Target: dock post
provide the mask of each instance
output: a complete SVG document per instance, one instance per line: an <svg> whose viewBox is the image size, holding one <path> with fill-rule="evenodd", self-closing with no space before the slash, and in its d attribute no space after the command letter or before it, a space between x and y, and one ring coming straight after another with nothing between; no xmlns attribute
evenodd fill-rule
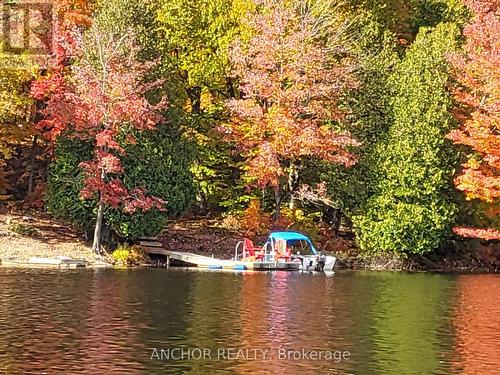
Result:
<svg viewBox="0 0 500 375"><path fill-rule="evenodd" d="M166 262L166 267L169 268L170 264L170 255L165 256L167 257Z"/></svg>

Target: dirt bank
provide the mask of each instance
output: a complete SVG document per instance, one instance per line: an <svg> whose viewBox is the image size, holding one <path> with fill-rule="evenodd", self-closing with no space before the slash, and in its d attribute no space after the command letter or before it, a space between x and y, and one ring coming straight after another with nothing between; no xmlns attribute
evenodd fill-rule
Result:
<svg viewBox="0 0 500 375"><path fill-rule="evenodd" d="M33 211L19 213L0 213L0 259L4 261L10 261L21 262L29 260L30 257L50 258L54 258L58 256L64 256L76 259L84 259L92 263L97 260L94 254L89 247L83 241L79 233L69 226L57 221L45 214Z"/></svg>

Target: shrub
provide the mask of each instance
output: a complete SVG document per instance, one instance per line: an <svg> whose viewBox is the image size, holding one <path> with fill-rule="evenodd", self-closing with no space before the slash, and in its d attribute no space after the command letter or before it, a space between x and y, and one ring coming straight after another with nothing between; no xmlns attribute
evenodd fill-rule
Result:
<svg viewBox="0 0 500 375"><path fill-rule="evenodd" d="M134 245L130 247L128 244L122 244L112 253L112 257L115 263L122 266L137 266L149 262L149 258L142 248L138 245Z"/></svg>
<svg viewBox="0 0 500 375"><path fill-rule="evenodd" d="M120 265L125 266L127 265L127 261L130 253L129 249L125 247L119 247L113 252L111 256L115 263L116 264Z"/></svg>
<svg viewBox="0 0 500 375"><path fill-rule="evenodd" d="M151 195L167 201L167 212L161 212L155 209L145 212L137 212L132 215L125 213L118 209L107 208L104 217L104 224L120 238L132 241L143 236L153 236L160 232L168 217L174 217L184 212L193 200L194 192L189 166L192 156L189 144L182 141L182 134L162 125L156 131L137 134L137 143L126 147L126 155L122 161L125 171L123 178L124 185L128 188L140 186L144 188ZM83 173L79 167L79 163L92 157L92 145L78 139L61 138L56 145L56 157L49 170L48 189L45 207L55 216L69 221L90 232L95 222L96 200L81 200L79 193L83 186Z"/></svg>

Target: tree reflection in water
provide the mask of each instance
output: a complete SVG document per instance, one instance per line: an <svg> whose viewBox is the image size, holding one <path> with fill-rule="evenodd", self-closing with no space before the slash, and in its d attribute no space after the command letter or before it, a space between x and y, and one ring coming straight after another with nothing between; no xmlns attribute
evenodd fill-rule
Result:
<svg viewBox="0 0 500 375"><path fill-rule="evenodd" d="M77 270L73 271L0 269L0 373L56 373L87 374L91 373L204 374L374 374L447 374L452 373L477 374L494 373L500 366L499 310L500 278L494 275L411 274L383 272L340 272L332 277L294 272L244 273L171 270ZM213 356L202 360L184 359L150 359L151 348L209 348ZM279 359L277 349L302 350L309 351L350 351L350 359L339 362L322 359ZM217 349L270 349L266 358L217 358Z"/></svg>
<svg viewBox="0 0 500 375"><path fill-rule="evenodd" d="M456 333L454 346L457 353L457 361L453 367L455 371L467 375L500 373L500 277L496 275L459 275L456 283L457 291L457 303L454 322Z"/></svg>

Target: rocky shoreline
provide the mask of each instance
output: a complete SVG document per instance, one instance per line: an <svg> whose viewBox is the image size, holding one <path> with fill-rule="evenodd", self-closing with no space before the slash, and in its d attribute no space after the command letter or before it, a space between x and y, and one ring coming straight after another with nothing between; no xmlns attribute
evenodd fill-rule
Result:
<svg viewBox="0 0 500 375"><path fill-rule="evenodd" d="M470 255L460 252L452 254L426 257L418 256L411 258L403 258L395 256L374 256L354 255L346 256L339 253L337 268L344 270L363 270L386 271L432 272L472 273L496 273L500 272L500 260L498 254L494 259L486 258L479 254Z"/></svg>

